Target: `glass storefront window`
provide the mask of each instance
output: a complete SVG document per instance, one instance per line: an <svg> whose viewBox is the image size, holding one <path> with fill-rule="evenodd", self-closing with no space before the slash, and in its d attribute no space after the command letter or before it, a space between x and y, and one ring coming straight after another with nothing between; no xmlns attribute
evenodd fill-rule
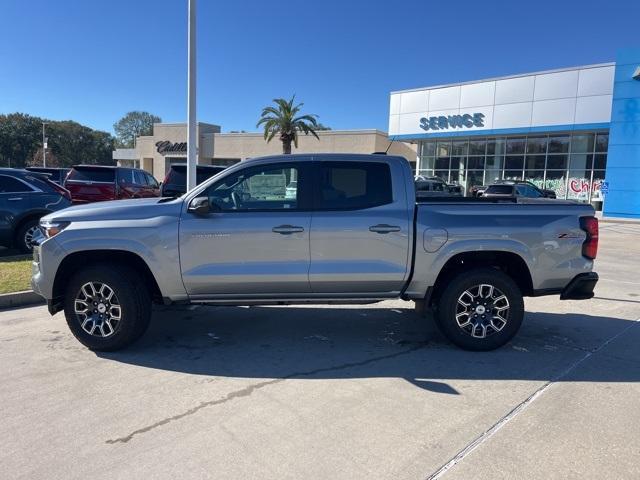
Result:
<svg viewBox="0 0 640 480"><path fill-rule="evenodd" d="M485 139L477 140L469 140L469 148L468 155L480 155L485 156L486 147L487 143Z"/></svg>
<svg viewBox="0 0 640 480"><path fill-rule="evenodd" d="M548 153L568 153L569 149L570 137L567 135L560 136L550 136L548 146Z"/></svg>
<svg viewBox="0 0 640 480"><path fill-rule="evenodd" d="M606 152L608 151L608 147L609 135L607 134L597 134L596 139L596 146L595 151L598 152Z"/></svg>
<svg viewBox="0 0 640 480"><path fill-rule="evenodd" d="M505 170L504 173L504 179L511 180L521 180L522 178L522 170Z"/></svg>
<svg viewBox="0 0 640 480"><path fill-rule="evenodd" d="M546 168L548 170L552 170L559 169L565 170L567 169L568 155L562 154L557 154L555 155L550 155L547 157Z"/></svg>
<svg viewBox="0 0 640 480"><path fill-rule="evenodd" d="M594 170L593 174L592 187L591 200L603 201L603 197L601 191L601 185L605 178L605 170Z"/></svg>
<svg viewBox="0 0 640 480"><path fill-rule="evenodd" d="M451 169L452 171L457 170L463 170L467 168L466 165L466 157L452 157L451 160Z"/></svg>
<svg viewBox="0 0 640 480"><path fill-rule="evenodd" d="M579 135L573 135L571 141L571 153L589 153L593 152L594 148L594 134L588 134L584 135L583 134Z"/></svg>
<svg viewBox="0 0 640 480"><path fill-rule="evenodd" d="M569 168L572 170L581 169L591 169L592 159L592 154L572 154L570 157L570 164Z"/></svg>
<svg viewBox="0 0 640 480"><path fill-rule="evenodd" d="M606 169L607 158L607 154L597 154L595 155L594 156L594 161L593 166L594 170L602 170Z"/></svg>
<svg viewBox="0 0 640 480"><path fill-rule="evenodd" d="M506 154L525 154L525 147L526 137L521 137L519 138L507 138L506 145Z"/></svg>
<svg viewBox="0 0 640 480"><path fill-rule="evenodd" d="M467 155L468 151L468 143L465 139L464 141L453 141L452 144L452 148L451 153L452 155L461 156Z"/></svg>
<svg viewBox="0 0 640 480"><path fill-rule="evenodd" d="M435 174L451 182L458 182L466 189L480 182L488 184L500 179L528 180L542 187L554 190L558 198L572 198L587 202L598 197L607 161L608 133L580 132L575 134L539 134L530 136L481 138L471 137L464 139L458 137L421 142L421 158L420 173L426 172L430 175Z"/></svg>
<svg viewBox="0 0 640 480"><path fill-rule="evenodd" d="M525 180L529 181L533 183L538 187L543 188L544 180L544 168L539 170L525 170Z"/></svg>
<svg viewBox="0 0 640 480"><path fill-rule="evenodd" d="M422 151L421 156L435 156L435 153L436 145L434 141L426 141L422 143Z"/></svg>
<svg viewBox="0 0 640 480"><path fill-rule="evenodd" d="M435 158L433 157L422 157L420 163L420 169L433 169L435 164Z"/></svg>
<svg viewBox="0 0 640 480"><path fill-rule="evenodd" d="M505 138L497 138L493 139L487 139L487 155L505 155L505 146L506 142Z"/></svg>
<svg viewBox="0 0 640 480"><path fill-rule="evenodd" d="M448 158L436 158L435 161L435 169L440 170L448 170L450 167L449 163L450 159Z"/></svg>
<svg viewBox="0 0 640 480"><path fill-rule="evenodd" d="M524 167L524 156L506 156L505 161L505 170L522 170Z"/></svg>
<svg viewBox="0 0 640 480"><path fill-rule="evenodd" d="M566 170L547 170L546 174L545 187L543 187L547 189L554 190L556 194L557 198L565 199L566 195Z"/></svg>
<svg viewBox="0 0 640 480"><path fill-rule="evenodd" d="M478 156L474 156L476 157L468 157L467 162L467 169L472 170L483 170L484 168L485 158L484 156L480 157Z"/></svg>
<svg viewBox="0 0 640 480"><path fill-rule="evenodd" d="M447 141L438 141L436 151L437 156L440 157L446 157L450 156L451 148L451 142Z"/></svg>
<svg viewBox="0 0 640 480"><path fill-rule="evenodd" d="M547 136L542 137L529 137L527 141L526 154L546 154L547 148Z"/></svg>
<svg viewBox="0 0 640 480"><path fill-rule="evenodd" d="M491 156L486 158L486 182L489 183L501 179L502 175L502 171L504 166L504 157L500 156Z"/></svg>
<svg viewBox="0 0 640 480"><path fill-rule="evenodd" d="M545 167L545 163L546 157L545 155L528 155L526 158L525 168L529 170L540 170L544 171Z"/></svg>

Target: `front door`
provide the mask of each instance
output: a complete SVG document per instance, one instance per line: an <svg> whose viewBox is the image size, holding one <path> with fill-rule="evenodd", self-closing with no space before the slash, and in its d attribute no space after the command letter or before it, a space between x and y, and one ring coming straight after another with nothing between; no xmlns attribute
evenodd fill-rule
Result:
<svg viewBox="0 0 640 480"><path fill-rule="evenodd" d="M399 166L383 161L321 161L316 163L314 206L311 229L311 243L310 247L311 263L309 275L312 292L330 294L337 296L346 293L367 296L394 296L401 290L408 275L410 229L412 220L408 212L405 185L407 180Z"/></svg>
<svg viewBox="0 0 640 480"><path fill-rule="evenodd" d="M289 294L302 294L310 292L308 277L311 189L306 186L309 181L311 162L301 161L249 166L231 173L208 187L201 196L209 196L211 213L200 216L184 211L180 226L180 252L183 281L189 295L193 297L285 297Z"/></svg>
<svg viewBox="0 0 640 480"><path fill-rule="evenodd" d="M25 182L17 178L6 175L0 175L0 245L4 246L8 246L12 244L16 233L14 229L17 218L31 207L31 197L34 191L32 187Z"/></svg>

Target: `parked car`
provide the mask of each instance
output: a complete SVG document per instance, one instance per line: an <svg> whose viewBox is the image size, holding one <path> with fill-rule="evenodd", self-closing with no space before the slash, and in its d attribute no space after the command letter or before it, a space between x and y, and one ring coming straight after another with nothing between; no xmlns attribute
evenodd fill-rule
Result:
<svg viewBox="0 0 640 480"><path fill-rule="evenodd" d="M161 193L161 197L177 197L183 195L186 191L186 164L172 164L169 169L162 184ZM197 165L196 168L196 180L197 184L201 184L213 176L227 168L223 166Z"/></svg>
<svg viewBox="0 0 640 480"><path fill-rule="evenodd" d="M533 198L545 198L544 192L532 185L524 183L513 183L503 182L489 185L481 196L487 198L516 198L520 197Z"/></svg>
<svg viewBox="0 0 640 480"><path fill-rule="evenodd" d="M524 316L523 296L560 295L561 299L590 299L599 276L592 271L598 243L598 223L592 206L571 201L546 202L534 199L507 202L481 198L445 197L416 202L414 181L409 163L402 157L379 155L281 155L248 160L233 166L179 198L115 202L98 209L80 205L49 215L41 220L42 234L35 241L32 287L46 299L51 315L63 309L71 331L83 345L95 350L117 350L140 338L150 322L152 302L224 305L360 302L367 303L397 298L415 301L419 313L433 306L439 327L453 343L470 350L490 350L505 344L518 332ZM286 188L296 178L296 196L287 195Z"/></svg>
<svg viewBox="0 0 640 480"><path fill-rule="evenodd" d="M460 185L447 183L441 178L437 176L424 176L420 175L415 177L416 187L421 182L431 182L431 185L425 184L420 185L423 187L422 191L431 191L435 192L440 190L440 188L432 184L435 183L440 184L442 191L448 194L456 196L462 196L462 188ZM429 190L431 187L435 187L433 189Z"/></svg>
<svg viewBox="0 0 640 480"><path fill-rule="evenodd" d="M33 235L38 228L40 218L46 214L71 206L71 197L68 191L51 181L44 175L24 170L16 169L0 168L0 245L9 248L15 248L25 253L31 252Z"/></svg>
<svg viewBox="0 0 640 480"><path fill-rule="evenodd" d="M64 185L70 191L74 204L113 200L152 197L160 197L160 186L154 177L144 170L129 168L109 166L85 165L78 165L73 167L67 176Z"/></svg>
<svg viewBox="0 0 640 480"><path fill-rule="evenodd" d="M62 185L64 184L64 181L67 175L70 170L69 168L39 167L26 167L26 170L39 173L46 174L50 180L57 184Z"/></svg>
<svg viewBox="0 0 640 480"><path fill-rule="evenodd" d="M418 199L429 197L437 197L452 196L447 186L444 182L433 179L422 178L415 181L415 185L416 197Z"/></svg>
<svg viewBox="0 0 640 480"><path fill-rule="evenodd" d="M533 183L528 181L518 180L510 180L506 179L504 180L497 180L490 185L497 185L501 184L508 185L528 185L533 189L539 192L541 197L550 198L556 198L556 194L554 190L541 189ZM483 185L481 186L474 186L470 188L470 196L483 196L489 185Z"/></svg>

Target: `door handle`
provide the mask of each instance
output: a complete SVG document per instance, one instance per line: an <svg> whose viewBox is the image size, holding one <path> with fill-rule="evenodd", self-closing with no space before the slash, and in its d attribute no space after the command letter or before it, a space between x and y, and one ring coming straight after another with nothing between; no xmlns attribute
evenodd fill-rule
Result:
<svg viewBox="0 0 640 480"><path fill-rule="evenodd" d="M12 198L8 198L8 201L19 201L24 199L21 197L14 197Z"/></svg>
<svg viewBox="0 0 640 480"><path fill-rule="evenodd" d="M278 233L284 235L286 235L294 233L299 233L304 231L304 228L299 226L287 225L281 225L279 226L273 227L272 230L274 233Z"/></svg>
<svg viewBox="0 0 640 480"><path fill-rule="evenodd" d="M398 226L391 225L385 224L379 224L377 225L371 226L369 227L369 231L382 234L385 234L393 232L398 232L402 229Z"/></svg>

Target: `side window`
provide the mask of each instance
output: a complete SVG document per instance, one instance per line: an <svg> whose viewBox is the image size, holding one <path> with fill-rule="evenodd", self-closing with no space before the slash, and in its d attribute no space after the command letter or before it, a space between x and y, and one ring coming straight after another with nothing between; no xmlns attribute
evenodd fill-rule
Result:
<svg viewBox="0 0 640 480"><path fill-rule="evenodd" d="M517 185L516 188L516 195L527 196L527 190L525 186L521 185Z"/></svg>
<svg viewBox="0 0 640 480"><path fill-rule="evenodd" d="M528 187L528 191L529 189L528 195L533 198L539 198L543 196L543 195L540 191L533 187L529 186Z"/></svg>
<svg viewBox="0 0 640 480"><path fill-rule="evenodd" d="M0 193L9 193L30 192L34 190L26 184L14 178L8 176L0 175Z"/></svg>
<svg viewBox="0 0 640 480"><path fill-rule="evenodd" d="M143 172L136 170L134 170L133 173L134 179L134 183L138 185L145 186L147 185L147 181L146 176Z"/></svg>
<svg viewBox="0 0 640 480"><path fill-rule="evenodd" d="M319 182L318 199L316 208L322 210L345 210L364 209L392 203L393 199L391 175L389 166L385 163L363 162L334 162L329 161L319 163Z"/></svg>
<svg viewBox="0 0 640 480"><path fill-rule="evenodd" d="M299 170L296 165L289 164L271 165L251 167L239 171L212 185L207 191L211 204L217 206L220 210L225 211L276 210L295 209L299 208L298 181Z"/></svg>
<svg viewBox="0 0 640 480"><path fill-rule="evenodd" d="M159 185L158 184L157 180L150 174L146 172L144 172L144 174L146 177L148 185L152 187L153 188L158 188Z"/></svg>

